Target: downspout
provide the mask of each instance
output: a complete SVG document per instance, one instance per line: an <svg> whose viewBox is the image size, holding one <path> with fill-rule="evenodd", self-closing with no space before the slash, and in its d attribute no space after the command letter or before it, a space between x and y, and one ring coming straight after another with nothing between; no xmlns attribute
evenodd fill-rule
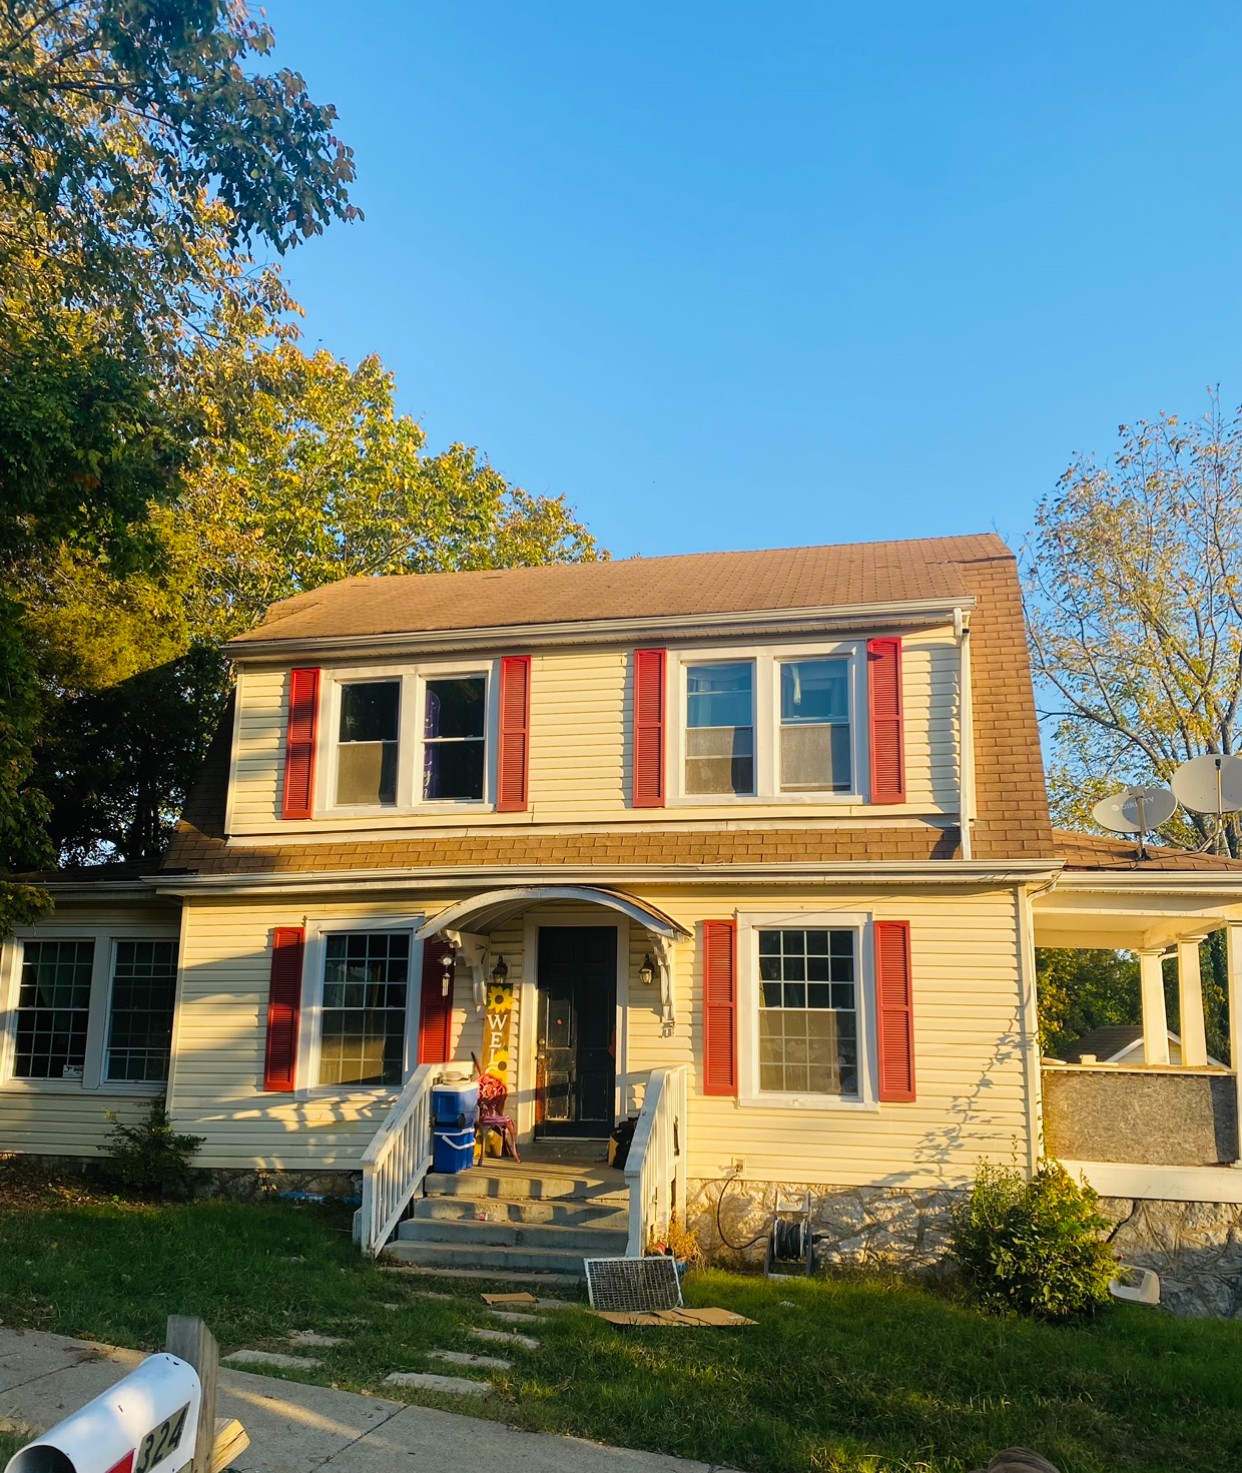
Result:
<svg viewBox="0 0 1242 1473"><path fill-rule="evenodd" d="M969 636L970 626L964 611L959 607L954 610L953 623L959 651L959 770L960 844L962 860L969 861L973 857L972 834L971 826L974 818L974 764L973 701Z"/></svg>

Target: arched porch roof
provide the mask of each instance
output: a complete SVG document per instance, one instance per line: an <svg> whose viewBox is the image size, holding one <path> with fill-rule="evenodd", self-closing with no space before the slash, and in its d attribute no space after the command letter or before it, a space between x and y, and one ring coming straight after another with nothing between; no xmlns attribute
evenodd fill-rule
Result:
<svg viewBox="0 0 1242 1473"><path fill-rule="evenodd" d="M427 940L448 929L486 935L493 928L504 923L534 904L546 901L565 901L604 906L625 915L649 931L670 941L689 937L691 933L659 909L629 895L601 887L573 885L536 885L487 891L445 908L418 928L416 939Z"/></svg>

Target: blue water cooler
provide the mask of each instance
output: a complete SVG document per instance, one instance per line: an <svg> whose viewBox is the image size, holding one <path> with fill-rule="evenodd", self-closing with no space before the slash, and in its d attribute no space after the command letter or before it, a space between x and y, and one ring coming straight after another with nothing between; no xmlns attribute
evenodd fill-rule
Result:
<svg viewBox="0 0 1242 1473"><path fill-rule="evenodd" d="M437 1173L456 1173L474 1165L475 1128L478 1112L478 1083L472 1080L444 1077L432 1087L431 1106L433 1137L433 1167Z"/></svg>

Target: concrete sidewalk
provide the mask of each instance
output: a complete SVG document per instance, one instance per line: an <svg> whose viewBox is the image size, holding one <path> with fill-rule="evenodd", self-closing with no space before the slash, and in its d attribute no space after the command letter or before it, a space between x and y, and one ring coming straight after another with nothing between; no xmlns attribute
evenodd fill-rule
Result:
<svg viewBox="0 0 1242 1473"><path fill-rule="evenodd" d="M240 1473L310 1473L327 1465L336 1473L424 1473L475 1473L484 1468L496 1473L725 1473L702 1464L668 1456L607 1447L573 1438L524 1432L491 1421L222 1368L217 1414L240 1419L251 1439L251 1447L232 1465ZM100 1394L143 1359L143 1354L35 1331L18 1331L0 1327L0 1423L10 1421L43 1431Z"/></svg>

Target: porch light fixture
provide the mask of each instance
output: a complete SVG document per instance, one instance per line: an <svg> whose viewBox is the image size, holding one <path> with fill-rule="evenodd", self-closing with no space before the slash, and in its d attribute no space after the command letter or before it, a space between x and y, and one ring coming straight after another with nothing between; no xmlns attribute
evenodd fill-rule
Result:
<svg viewBox="0 0 1242 1473"><path fill-rule="evenodd" d="M644 986L651 986L655 978L655 967L651 955L647 952L637 974Z"/></svg>
<svg viewBox="0 0 1242 1473"><path fill-rule="evenodd" d="M503 984L507 979L509 972L507 965L504 960L503 955L499 955L491 974L493 982L499 985Z"/></svg>
<svg viewBox="0 0 1242 1473"><path fill-rule="evenodd" d="M442 960L442 978L441 983L442 997L447 998L450 993L454 971L454 952L451 948L444 953Z"/></svg>

